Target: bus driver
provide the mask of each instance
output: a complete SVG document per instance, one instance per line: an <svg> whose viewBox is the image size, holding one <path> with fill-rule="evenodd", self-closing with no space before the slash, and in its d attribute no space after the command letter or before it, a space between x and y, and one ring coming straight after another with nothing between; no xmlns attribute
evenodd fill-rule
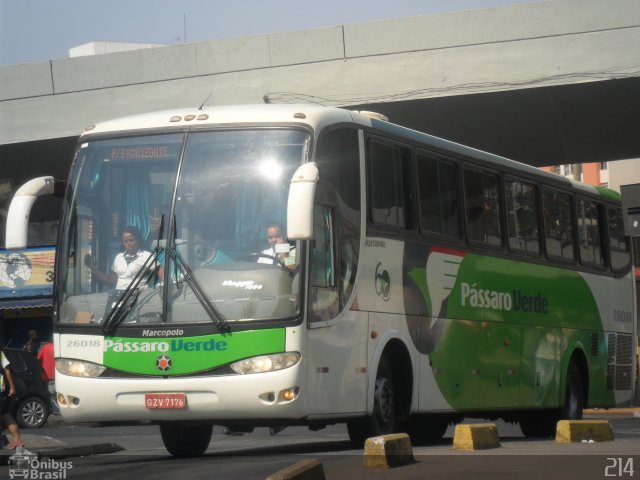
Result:
<svg viewBox="0 0 640 480"><path fill-rule="evenodd" d="M285 228L280 222L271 222L267 228L267 239L270 247L261 252L262 255L258 258L258 263L272 264L276 261L273 259L280 259L285 266L290 269L295 268L296 260L296 251L295 247L292 248L286 239Z"/></svg>

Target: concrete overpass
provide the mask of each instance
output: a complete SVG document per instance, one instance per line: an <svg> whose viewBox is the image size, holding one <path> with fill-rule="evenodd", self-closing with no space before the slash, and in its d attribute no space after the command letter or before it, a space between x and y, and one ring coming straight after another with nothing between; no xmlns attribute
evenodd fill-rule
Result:
<svg viewBox="0 0 640 480"><path fill-rule="evenodd" d="M535 165L606 161L640 157L640 0L551 0L542 2L462 12L446 13L318 29L221 40L86 57L73 58L0 68L0 157L4 170L19 183L24 178L47 173L65 178L76 138L85 126L107 118L167 108L199 105L211 94L208 105L272 102L311 102L380 111L394 122Z"/></svg>

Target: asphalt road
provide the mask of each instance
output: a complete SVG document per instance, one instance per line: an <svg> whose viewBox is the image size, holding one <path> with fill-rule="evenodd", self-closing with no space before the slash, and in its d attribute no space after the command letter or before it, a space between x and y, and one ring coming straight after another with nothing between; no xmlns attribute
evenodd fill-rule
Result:
<svg viewBox="0 0 640 480"><path fill-rule="evenodd" d="M452 447L453 428L449 429L443 440L435 445L412 447L416 463L388 470L363 469L362 450L351 449L345 427L340 424L315 433L301 427L289 428L272 437L266 428L258 428L253 433L240 436L225 436L220 427L215 427L211 445L204 456L184 459L172 458L164 449L157 426L65 426L24 431L28 446L57 442L73 449L114 442L124 449L118 453L80 457L72 456L50 460L41 457L45 463L39 466L40 478L93 479L107 478L111 480L138 478L187 479L207 478L222 479L266 479L270 474L304 459L315 458L322 462L327 480L449 478L524 479L567 478L571 479L640 478L640 418L627 415L606 415L614 430L615 441L611 442L562 445L543 439L524 439L518 426L496 422L501 443L498 449L468 452L455 451ZM0 478L9 478L9 466L0 468ZM64 477L50 477L51 472L64 473Z"/></svg>

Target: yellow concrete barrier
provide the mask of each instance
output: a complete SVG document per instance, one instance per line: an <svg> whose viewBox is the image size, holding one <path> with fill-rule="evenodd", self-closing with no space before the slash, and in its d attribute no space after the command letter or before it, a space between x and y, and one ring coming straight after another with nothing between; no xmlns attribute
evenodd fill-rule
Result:
<svg viewBox="0 0 640 480"><path fill-rule="evenodd" d="M453 448L461 450L473 450L497 448L501 446L498 436L495 424L458 424L455 429Z"/></svg>
<svg viewBox="0 0 640 480"><path fill-rule="evenodd" d="M369 468L391 468L408 464L413 463L414 459L410 438L405 432L398 434L391 434L368 438L365 443L364 452L364 467Z"/></svg>
<svg viewBox="0 0 640 480"><path fill-rule="evenodd" d="M557 423L555 442L560 443L568 443L586 441L602 442L614 440L613 431L607 420L562 420Z"/></svg>
<svg viewBox="0 0 640 480"><path fill-rule="evenodd" d="M296 463L273 474L267 477L267 480L326 480L322 463L316 459L307 459Z"/></svg>

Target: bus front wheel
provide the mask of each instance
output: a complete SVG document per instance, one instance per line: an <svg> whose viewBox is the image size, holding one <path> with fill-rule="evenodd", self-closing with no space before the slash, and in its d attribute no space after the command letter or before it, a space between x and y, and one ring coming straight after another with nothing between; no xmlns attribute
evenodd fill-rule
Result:
<svg viewBox="0 0 640 480"><path fill-rule="evenodd" d="M375 383L373 411L371 415L364 418L351 420L347 424L348 431L351 442L355 447L360 448L364 445L365 440L370 437L392 433L395 431L397 420L397 412L396 393L390 367L385 358L383 358L379 365Z"/></svg>
<svg viewBox="0 0 640 480"><path fill-rule="evenodd" d="M194 422L168 422L160 424L160 430L162 439L166 449L171 454L175 456L201 456L207 449L211 440L213 425L208 423Z"/></svg>

